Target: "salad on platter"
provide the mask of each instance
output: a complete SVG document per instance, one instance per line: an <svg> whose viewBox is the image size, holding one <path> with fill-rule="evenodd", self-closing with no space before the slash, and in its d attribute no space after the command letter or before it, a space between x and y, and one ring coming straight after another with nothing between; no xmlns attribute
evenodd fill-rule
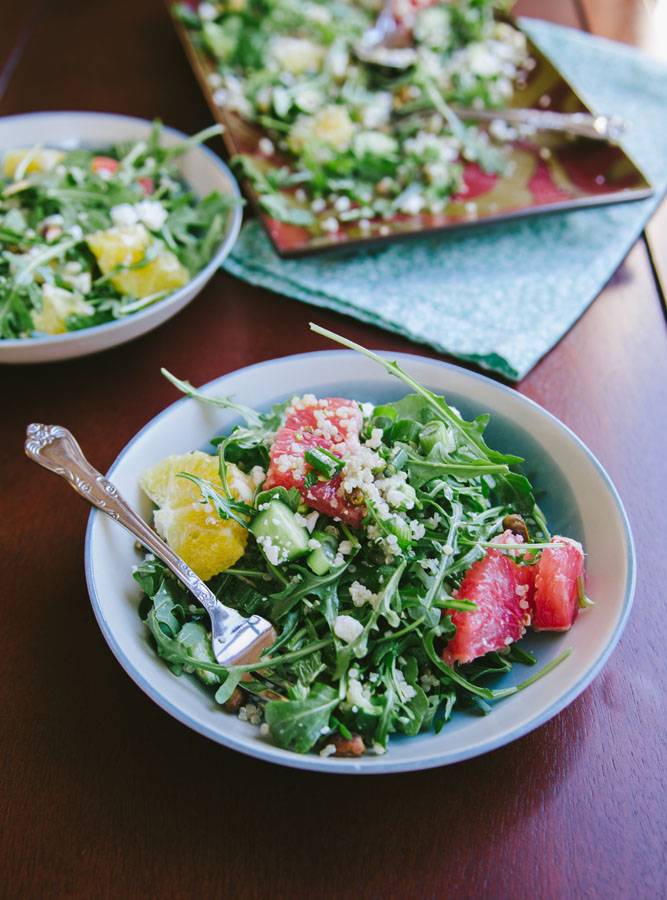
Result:
<svg viewBox="0 0 667 900"><path fill-rule="evenodd" d="M207 613L163 564L148 553L136 566L133 575L145 594L138 608L155 650L177 677L185 673L199 680L220 705L252 724L278 746L295 752L347 757L386 753L390 735L440 731L459 709L485 716L496 701L526 689L569 654L567 649L541 669L510 688L496 685L515 664L531 666L538 661L519 644L527 628L565 632L586 605L583 546L569 536L552 536L518 457L489 448L483 437L488 415L466 422L456 410L393 363L316 325L312 329L374 360L406 385L411 393L377 407L358 397L316 397L306 391L260 413L224 397L208 397L164 370L164 374L187 395L238 413L246 422L213 439L215 454L195 450L158 461L140 476L141 487L155 505L154 528L224 602L246 615L259 614L273 623L279 636L257 664L223 667L213 657ZM263 704L253 696L269 688L284 697Z"/></svg>
<svg viewBox="0 0 667 900"><path fill-rule="evenodd" d="M394 14L416 49L415 63L405 70L382 68L359 59L357 49L365 31L373 25L382 3L345 0L232 0L225 2L177 3L172 10L185 26L196 50L214 62L207 78L215 105L264 130L255 152L241 152L233 160L239 173L252 184L263 210L274 219L332 235L352 223L364 234L385 227L384 222L399 217L442 213L453 197L465 198L464 164L474 163L482 173L503 173L511 163L507 144L519 135L499 119L488 127L461 121L455 105L482 109L504 107L533 65L523 33L496 17L512 5L504 0L396 0ZM469 215L476 216L476 205L471 195Z"/></svg>
<svg viewBox="0 0 667 900"><path fill-rule="evenodd" d="M161 125L156 121L149 139L129 141L110 147L61 149L39 146L9 149L3 155L0 176L0 339L32 338L75 331L126 317L161 300L187 284L213 257L227 229L229 212L237 199L215 192L203 198L195 197L180 175L176 159L187 150L221 131L216 125L172 147L161 146Z"/></svg>

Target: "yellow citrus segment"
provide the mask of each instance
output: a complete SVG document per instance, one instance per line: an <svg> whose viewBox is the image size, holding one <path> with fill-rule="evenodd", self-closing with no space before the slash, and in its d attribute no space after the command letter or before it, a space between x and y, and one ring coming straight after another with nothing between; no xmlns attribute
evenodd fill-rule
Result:
<svg viewBox="0 0 667 900"><path fill-rule="evenodd" d="M42 311L32 313L33 327L37 331L52 335L60 334L66 332L66 320L71 315L93 315L94 309L89 303L85 302L81 296L61 288L46 283L41 286L42 302Z"/></svg>
<svg viewBox="0 0 667 900"><path fill-rule="evenodd" d="M151 235L142 223L130 226L117 226L90 234L86 238L88 245L95 256L102 273L107 274L119 266L132 266L143 259L151 242ZM183 286L190 280L189 272L171 251L163 249L156 257L144 266L133 270L121 272L110 279L112 285L121 293L140 298L162 291L171 291Z"/></svg>
<svg viewBox="0 0 667 900"><path fill-rule="evenodd" d="M143 257L150 242L150 234L143 224L136 224L131 226L115 227L89 234L86 238L88 245L95 256L102 273L107 274L119 265L128 266L139 262Z"/></svg>
<svg viewBox="0 0 667 900"><path fill-rule="evenodd" d="M40 173L47 172L54 168L64 157L64 152L51 149L37 150L37 151L26 149L14 149L6 152L3 157L2 166L2 172L6 177L13 178L20 163L25 159L26 155L30 154L31 158L25 169L26 174L36 172Z"/></svg>
<svg viewBox="0 0 667 900"><path fill-rule="evenodd" d="M141 298L157 292L176 290L186 284L190 279L188 271L171 251L165 250L147 265L135 270L121 273L111 279L113 286L122 293L131 295L137 298Z"/></svg>
<svg viewBox="0 0 667 900"><path fill-rule="evenodd" d="M244 553L247 541L247 530L233 520L221 520L209 503L202 504L200 491L190 480L179 476L180 471L196 475L221 488L217 457L198 451L186 454L169 456L144 473L140 480L140 486L159 508L154 515L155 528L160 535L202 579L207 580L235 563ZM253 495L253 488L249 478L233 464L227 464L228 484L234 497L249 502Z"/></svg>

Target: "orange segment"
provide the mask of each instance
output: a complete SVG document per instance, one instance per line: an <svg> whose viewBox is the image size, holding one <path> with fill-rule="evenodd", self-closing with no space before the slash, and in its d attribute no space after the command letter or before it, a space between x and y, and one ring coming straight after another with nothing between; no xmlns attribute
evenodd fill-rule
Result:
<svg viewBox="0 0 667 900"><path fill-rule="evenodd" d="M88 245L95 256L103 274L108 274L119 266L129 267L141 261L144 257L152 241L150 234L142 223L131 226L117 226L90 234L86 238ZM190 280L189 272L171 251L162 249L156 257L144 266L132 270L120 272L110 279L112 285L121 293L140 298L162 291L171 291L181 287Z"/></svg>
<svg viewBox="0 0 667 900"><path fill-rule="evenodd" d="M160 535L169 545L202 579L207 580L234 564L244 554L247 541L247 530L234 521L220 519L210 504L201 504L201 495L196 485L177 473L184 472L196 475L221 488L217 457L196 451L188 454L169 456L144 473L140 480L141 488L159 508L154 514L155 527ZM253 488L249 478L233 464L227 464L228 484L234 497L250 502L253 495Z"/></svg>
<svg viewBox="0 0 667 900"><path fill-rule="evenodd" d="M42 173L47 172L54 168L64 157L64 153L60 151L52 149L46 149L34 151L30 149L14 149L6 152L3 157L2 166L2 173L9 178L13 178L20 163L25 159L26 155L30 154L32 157L26 168L26 173L31 173L35 172Z"/></svg>

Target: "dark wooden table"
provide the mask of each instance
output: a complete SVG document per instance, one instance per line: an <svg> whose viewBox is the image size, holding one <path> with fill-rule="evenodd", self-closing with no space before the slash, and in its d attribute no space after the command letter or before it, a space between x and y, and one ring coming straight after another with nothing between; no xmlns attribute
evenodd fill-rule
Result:
<svg viewBox="0 0 667 900"><path fill-rule="evenodd" d="M312 309L218 273L198 300L164 327L132 343L93 357L48 365L0 367L3 588L2 644L2 837L0 893L11 898L270 897L656 898L665 895L665 597L667 344L663 307L667 270L667 218L664 205L596 301L550 354L517 387L559 417L584 440L611 474L627 507L636 539L639 575L634 609L625 633L604 671L570 707L528 736L481 758L428 772L364 779L317 775L271 766L226 750L182 726L154 705L126 676L103 641L88 603L83 570L83 545L88 509L64 483L27 462L21 451L25 426L30 421L61 422L83 437L88 456L104 471L136 431L175 397L158 371L162 364L199 384L249 363L326 346L306 328ZM167 124L194 133L211 119L159 0L45 0L8 3L0 13L0 115L47 109L89 109L163 118ZM636 44L657 38L649 19L656 0L520 0L516 10ZM424 348L333 313L318 311L318 322L372 347L420 353Z"/></svg>

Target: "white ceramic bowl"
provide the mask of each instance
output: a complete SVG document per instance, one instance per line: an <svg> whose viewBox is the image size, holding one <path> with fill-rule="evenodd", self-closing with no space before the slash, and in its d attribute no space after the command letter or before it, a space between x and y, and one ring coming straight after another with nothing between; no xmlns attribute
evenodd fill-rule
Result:
<svg viewBox="0 0 667 900"><path fill-rule="evenodd" d="M147 308L120 320L61 335L0 341L0 363L33 363L59 360L94 353L128 341L153 329L177 313L201 291L232 248L240 229L242 211L239 203L229 214L226 232L218 250L207 266L183 287ZM104 113L63 111L34 113L0 118L0 158L5 151L14 147L30 147L40 142L43 146L72 148L74 140L81 147L103 148L124 140L141 139L150 135L152 122L128 116ZM239 188L229 169L214 153L202 145L189 149L177 162L184 179L197 196L203 197L214 191L240 198ZM164 146L171 146L185 140L187 135L164 126L162 136Z"/></svg>
<svg viewBox="0 0 667 900"><path fill-rule="evenodd" d="M618 640L630 610L635 573L632 537L620 499L602 467L575 435L549 413L516 392L475 373L417 356L397 355L399 365L432 390L447 397L468 418L490 411L491 421L485 433L489 446L525 457L536 489L547 492L539 500L554 532L582 540L587 554L587 592L596 605L580 615L569 633L529 634L521 645L536 652L539 668L571 646L574 652L546 676L521 693L497 703L486 718L459 711L441 732L408 737L391 736L388 754L353 760L295 754L278 748L256 728L225 713L193 678L176 678L152 650L136 610L141 596L130 570L138 560L133 538L101 513L93 511L88 526L85 555L88 586L97 620L109 645L126 671L153 700L183 723L226 746L271 762L318 771L367 774L429 768L472 757L512 741L554 716L583 691L603 665ZM263 411L296 393L312 392L319 396L339 396L380 403L404 396L408 389L377 364L351 351L331 351L278 359L237 371L210 383L204 390L211 395L225 395ZM149 519L151 505L136 484L141 472L169 454L207 447L209 439L241 421L233 414L188 398L173 404L144 427L121 453L108 474L132 506ZM517 664L498 686L520 682L536 671Z"/></svg>

